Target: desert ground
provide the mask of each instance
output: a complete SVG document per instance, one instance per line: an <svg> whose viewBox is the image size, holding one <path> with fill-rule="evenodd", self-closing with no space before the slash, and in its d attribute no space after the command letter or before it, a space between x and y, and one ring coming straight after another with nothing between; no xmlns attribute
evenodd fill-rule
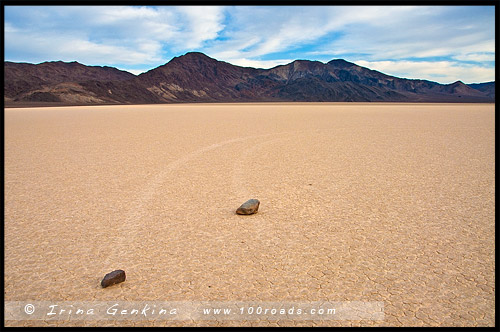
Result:
<svg viewBox="0 0 500 332"><path fill-rule="evenodd" d="M5 326L417 326L494 326L495 172L495 104L274 103L253 104L190 104L20 108L4 109L5 301L268 301L383 301L384 320L297 320L83 321L5 320ZM106 273L121 268L127 273L127 281L104 289L99 284ZM261 200L258 213L248 216L235 215L235 210L250 197Z"/></svg>

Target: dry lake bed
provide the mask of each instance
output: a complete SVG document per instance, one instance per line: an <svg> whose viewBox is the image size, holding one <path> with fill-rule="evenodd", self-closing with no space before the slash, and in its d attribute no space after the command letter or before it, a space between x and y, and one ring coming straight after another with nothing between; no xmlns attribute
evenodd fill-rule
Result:
<svg viewBox="0 0 500 332"><path fill-rule="evenodd" d="M5 326L277 326L494 326L495 318L495 201L495 104L275 103L254 104L201 104L145 105L4 109L5 301L31 304L43 301L62 303L121 301L162 301L223 303L237 301L263 305L270 303L348 302L355 301L383 303L383 319L261 319L154 319L66 320L52 316L45 319L5 320ZM99 285L104 275L118 268L127 272L126 281L104 289ZM260 200L258 213L247 216L236 215L235 210L251 197Z"/></svg>

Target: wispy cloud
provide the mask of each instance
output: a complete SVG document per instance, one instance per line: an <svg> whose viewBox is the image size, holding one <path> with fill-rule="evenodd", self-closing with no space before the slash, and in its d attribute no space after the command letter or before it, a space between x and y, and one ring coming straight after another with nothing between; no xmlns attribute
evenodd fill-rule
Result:
<svg viewBox="0 0 500 332"><path fill-rule="evenodd" d="M136 71L160 65L188 51L200 51L217 59L238 65L267 68L299 59L319 60L325 62L335 58L344 58L349 61L374 65L380 70L391 70L390 63L408 78L427 78L431 76L438 81L468 80L477 81L486 77L494 77L495 36L494 31L494 7L474 6L365 6L229 6L160 6L156 7L136 6L39 6L27 7L5 6L5 60L36 62L51 60L79 61L86 64L109 65Z"/></svg>
<svg viewBox="0 0 500 332"><path fill-rule="evenodd" d="M481 53L476 52L472 53L460 54L453 56L453 59L460 61L464 61L483 62L491 62L495 61L495 53L493 52L483 52Z"/></svg>
<svg viewBox="0 0 500 332"><path fill-rule="evenodd" d="M104 7L80 7L68 6L64 7L6 7L6 16L12 20L7 22L6 37L7 57L25 56L27 61L43 61L43 59L78 59L82 62L108 64L133 64L156 63L164 60L164 53L189 51L193 48L201 47L205 41L216 38L219 31L223 29L221 22L223 18L221 7L210 7L206 9L199 7Z"/></svg>
<svg viewBox="0 0 500 332"><path fill-rule="evenodd" d="M458 80L457 77L465 83L475 83L493 81L495 80L495 73L488 68L475 65L461 64L457 62L445 61L423 61L419 62L415 61L372 61L356 60L356 64L391 75L406 78L415 78L413 73L418 73L418 78L445 83L452 83Z"/></svg>
<svg viewBox="0 0 500 332"><path fill-rule="evenodd" d="M201 47L203 42L217 38L220 31L223 30L224 26L222 22L224 18L223 13L223 8L221 7L185 6L187 7L180 7L176 10L181 16L178 22L179 25L184 26L184 28L178 31L175 39L176 47L182 50Z"/></svg>
<svg viewBox="0 0 500 332"><path fill-rule="evenodd" d="M445 56L452 56L459 53L480 52L494 52L494 18L491 11L490 16L480 13L467 19L468 11L475 11L471 8L417 7L410 11L398 13L391 17L378 17L374 14L371 20L361 21L354 25L350 25L343 29L344 32L341 37L332 41L322 48L323 51L330 50L337 55L356 53L362 53L368 56L370 60L401 59L413 57L423 58Z"/></svg>
<svg viewBox="0 0 500 332"><path fill-rule="evenodd" d="M234 58L229 61L231 64L243 67L249 67L265 69L276 67L276 66L289 63L294 61L296 59L287 59L265 60L255 60L244 58Z"/></svg>

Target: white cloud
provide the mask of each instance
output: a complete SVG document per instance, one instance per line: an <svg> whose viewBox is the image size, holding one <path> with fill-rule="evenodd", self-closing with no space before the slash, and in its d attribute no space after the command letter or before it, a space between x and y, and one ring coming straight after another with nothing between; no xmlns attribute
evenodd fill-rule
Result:
<svg viewBox="0 0 500 332"><path fill-rule="evenodd" d="M352 30L356 30L367 39L372 38L373 29L387 29L388 25L396 25L405 20L404 15L409 15L416 7L404 6L390 7L384 6L380 7L374 6L363 7L355 6L331 6L269 7L265 6L255 7L238 6L227 10L231 16L233 29L231 31L229 41L225 40L215 44L210 48L220 54L228 51L237 52L242 56L249 58L257 58L271 53L288 51L317 42L321 38L333 33L338 33L345 36ZM342 45L346 40L350 39L355 35L351 34L342 39L342 43L333 43L335 47L339 46L347 52L353 49L363 48L364 44L357 44L360 40L359 35L353 42ZM255 40L258 35L258 43L247 45L248 40ZM414 34L418 33L414 26Z"/></svg>
<svg viewBox="0 0 500 332"><path fill-rule="evenodd" d="M227 12L231 19L231 27L221 35L228 38L213 43L208 49L209 53L222 56L226 61L228 57L257 58L267 54L290 49L304 43L311 42L325 34L321 21L326 22L325 18L317 19L319 11L317 7L248 7L239 6L228 8Z"/></svg>
<svg viewBox="0 0 500 332"><path fill-rule="evenodd" d="M225 27L222 25L223 15L223 8L211 6L181 6L176 9L178 13L185 17L186 26L183 30L179 31L176 42L181 49L199 48L205 41L215 39L220 31Z"/></svg>
<svg viewBox="0 0 500 332"><path fill-rule="evenodd" d="M489 15L472 13L472 9L452 6L446 7L431 6L427 7L397 7L398 11L393 11L395 7L376 7L372 9L365 7L359 8L359 12L347 10L343 13L350 17L344 21L342 25L334 31L341 35L312 50L317 54L340 56L352 54L363 54L365 60L398 60L406 58L449 57L459 54L491 52L495 52L494 16L490 10Z"/></svg>
<svg viewBox="0 0 500 332"><path fill-rule="evenodd" d="M6 58L22 55L26 58L19 61L56 60L75 60L88 64L159 64L167 61L163 57L163 49L166 44L171 52L183 52L202 46L204 42L215 38L223 28L223 7L179 7L167 6L156 8L149 7L101 6L76 6L50 7L37 6L35 7L11 7L6 10L7 18L5 36Z"/></svg>
<svg viewBox="0 0 500 332"><path fill-rule="evenodd" d="M140 22L144 20L155 20L159 17L160 13L156 10L152 8L148 7L114 6L103 6L98 8L90 7L86 7L83 9L92 15L94 24L101 25L108 24L106 25L120 24L125 21L133 21ZM64 11L68 10L65 7ZM81 10L81 7L77 9Z"/></svg>
<svg viewBox="0 0 500 332"><path fill-rule="evenodd" d="M152 68L140 69L136 69L120 68L116 68L120 70L126 71L135 75L137 75L141 74L150 70Z"/></svg>
<svg viewBox="0 0 500 332"><path fill-rule="evenodd" d="M403 78L418 79L425 79L442 83L452 83L460 80L465 83L473 83L495 81L495 69L487 68L475 65L466 65L455 62L445 61L424 61L420 62L410 61L375 61L355 60L353 62L361 66L380 71L386 74Z"/></svg>
<svg viewBox="0 0 500 332"><path fill-rule="evenodd" d="M473 53L459 54L455 56L453 56L453 59L461 61L485 62L487 62L495 61L495 53L490 52L487 52L483 53Z"/></svg>
<svg viewBox="0 0 500 332"><path fill-rule="evenodd" d="M224 7L214 6L160 6L156 7L128 6L5 6L5 60L33 62L52 60L77 61L88 64L141 68L154 67L163 64L173 57L189 51L201 51L216 59L243 66L267 68L290 62L298 58L325 61L335 58L342 58L354 62L355 58L391 71L390 63L402 73L406 72L408 77L425 78L416 76L424 73L441 82L457 75L465 75L456 79L477 81L490 76L494 68L486 68L495 58L494 7L426 6L241 6ZM433 56L446 61L434 66L435 73L430 73ZM460 61L477 62L475 66Z"/></svg>
<svg viewBox="0 0 500 332"><path fill-rule="evenodd" d="M243 58L232 58L234 59L229 59L223 60L234 65L240 66L243 67L251 67L256 68L267 69L275 67L275 66L287 64L292 62L296 59L290 59L268 60L255 60Z"/></svg>
<svg viewBox="0 0 500 332"><path fill-rule="evenodd" d="M460 65L458 60L481 61L494 57L494 24L492 15L486 15L484 20L478 21L468 18L467 8L454 7L422 6L369 6L365 7L353 6L305 6L301 7L233 7L228 10L232 18L232 30L226 34L230 39L213 43L208 50L215 58L237 64L267 68L274 65L282 64L282 60L269 60L269 54L280 52L288 52L300 48L305 48L303 58L321 61L358 54L364 54L362 60L381 63L385 60L398 61L409 58L420 58L427 60L435 56L457 60L446 68L457 74L463 74L464 81L474 73L484 77L491 77L492 69L483 68L479 65L474 67ZM437 72L428 76L436 80L449 80L453 75L448 76L436 68ZM411 66L414 70L423 69L421 60L419 65ZM408 75L413 77L421 73L408 71ZM478 56L488 52L489 56Z"/></svg>
<svg viewBox="0 0 500 332"><path fill-rule="evenodd" d="M20 32L16 33L6 34L5 43L9 45L12 49L22 49L30 55L28 60L34 62L40 62L49 60L78 61L86 64L107 65L112 65L117 63L132 64L147 62L153 62L162 60L154 53L147 52L152 48L156 47L151 44L137 45L137 47L123 46L107 44L99 44L76 36L72 37L64 35L50 34L26 33Z"/></svg>
<svg viewBox="0 0 500 332"><path fill-rule="evenodd" d="M16 32L19 30L15 28L14 25L8 22L5 22L4 25L4 33L11 33Z"/></svg>

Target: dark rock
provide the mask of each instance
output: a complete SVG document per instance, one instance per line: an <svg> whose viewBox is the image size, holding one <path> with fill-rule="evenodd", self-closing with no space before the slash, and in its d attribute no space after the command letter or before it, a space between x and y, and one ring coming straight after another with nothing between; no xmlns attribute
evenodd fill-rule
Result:
<svg viewBox="0 0 500 332"><path fill-rule="evenodd" d="M101 282L101 286L104 288L119 283L124 282L126 278L125 271L121 270L115 270L105 275L105 276Z"/></svg>
<svg viewBox="0 0 500 332"><path fill-rule="evenodd" d="M241 205L236 211L237 214L244 215L249 215L253 214L257 212L260 204L260 201L256 199L250 199Z"/></svg>

